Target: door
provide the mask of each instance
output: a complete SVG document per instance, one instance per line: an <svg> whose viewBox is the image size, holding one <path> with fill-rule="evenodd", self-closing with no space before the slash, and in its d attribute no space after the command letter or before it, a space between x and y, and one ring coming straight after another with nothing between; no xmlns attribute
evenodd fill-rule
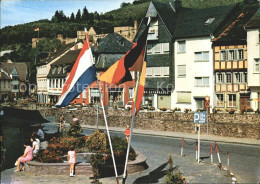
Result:
<svg viewBox="0 0 260 184"><path fill-rule="evenodd" d="M248 95L242 95L244 96L240 96L240 109L241 111L244 110L248 110L246 109L250 108L250 102L248 101L250 98L250 96Z"/></svg>

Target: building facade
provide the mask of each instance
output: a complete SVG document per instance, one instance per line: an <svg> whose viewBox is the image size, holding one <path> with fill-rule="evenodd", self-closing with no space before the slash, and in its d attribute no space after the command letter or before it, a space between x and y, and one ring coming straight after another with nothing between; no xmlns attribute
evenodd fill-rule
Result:
<svg viewBox="0 0 260 184"><path fill-rule="evenodd" d="M247 39L248 59L248 86L251 92L250 99L250 105L256 112L256 110L260 111L260 9L258 9L256 13L252 17L246 25L247 31Z"/></svg>
<svg viewBox="0 0 260 184"><path fill-rule="evenodd" d="M37 82L37 102L40 103L50 103L50 100L48 92L49 86L49 82L47 78L47 76L49 73L51 68L51 64L53 64L54 63L72 49L74 48L75 43L72 43L64 45L51 56L42 61L43 62L38 63L36 67L37 71L37 76L36 74ZM78 47L77 45L76 47Z"/></svg>
<svg viewBox="0 0 260 184"><path fill-rule="evenodd" d="M2 68L0 68L0 102L5 102L9 100L10 100L11 96L11 82L12 80L8 73Z"/></svg>

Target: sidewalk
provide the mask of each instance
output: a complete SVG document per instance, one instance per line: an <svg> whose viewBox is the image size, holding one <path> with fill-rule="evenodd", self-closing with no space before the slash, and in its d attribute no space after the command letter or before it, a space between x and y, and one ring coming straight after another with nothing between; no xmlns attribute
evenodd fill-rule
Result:
<svg viewBox="0 0 260 184"><path fill-rule="evenodd" d="M241 144L256 145L260 145L260 140L245 138L224 137L220 136L212 135L201 134L200 136L201 140L207 141L218 142L234 143ZM134 129L133 132L134 134L151 135L156 136L173 137L191 139L196 139L198 138L198 134L179 132L160 131L148 130L138 129ZM119 127L109 127L110 132L111 131L120 132L124 132L125 128ZM84 125L82 125L82 127L90 129L96 129L96 126ZM99 129L104 130L107 128L104 126L98 126Z"/></svg>

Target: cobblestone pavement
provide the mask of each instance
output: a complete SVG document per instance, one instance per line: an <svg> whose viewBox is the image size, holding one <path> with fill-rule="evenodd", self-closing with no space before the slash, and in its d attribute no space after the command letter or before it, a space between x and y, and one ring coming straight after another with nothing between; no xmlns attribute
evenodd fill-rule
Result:
<svg viewBox="0 0 260 184"><path fill-rule="evenodd" d="M147 136L140 137L134 136L133 142L134 148L140 151L147 156L147 163L149 167L144 171L134 174L128 176L126 183L146 184L153 183L163 183L164 179L165 172L168 167L166 163L168 155L172 154L174 162L174 166L178 165L181 172L183 172L189 183L231 183L231 179L226 176L227 172L223 170L219 170L218 165L209 165L209 159L205 159L199 164L195 161L194 154L190 154L186 152L186 157L182 157L173 150L178 148L173 147L172 139L166 137L162 139L159 139L155 137ZM43 176L36 176L23 172L14 172L14 168L8 169L1 172L1 183L11 183L18 184L23 183L27 184L34 183L90 183L92 181L89 176L77 175L74 177L53 175ZM100 181L104 184L115 184L115 177L101 178ZM53 125L46 124L45 128L50 132L55 130L56 132L57 128ZM84 134L90 134L93 130L84 129ZM120 183L122 183L122 178L120 178ZM117 130L121 132L121 128ZM216 158L214 158L215 164L216 162ZM142 139L142 142L139 140ZM145 134L147 134L147 130ZM149 132L148 133L153 134Z"/></svg>

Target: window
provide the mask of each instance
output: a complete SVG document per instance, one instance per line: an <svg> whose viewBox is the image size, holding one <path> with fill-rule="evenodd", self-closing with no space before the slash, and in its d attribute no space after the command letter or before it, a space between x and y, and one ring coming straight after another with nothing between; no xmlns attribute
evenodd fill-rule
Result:
<svg viewBox="0 0 260 184"><path fill-rule="evenodd" d="M147 44L147 54L164 54L169 53L169 43L158 43L154 44Z"/></svg>
<svg viewBox="0 0 260 184"><path fill-rule="evenodd" d="M178 77L186 77L186 65L178 65Z"/></svg>
<svg viewBox="0 0 260 184"><path fill-rule="evenodd" d="M225 83L231 83L232 82L232 78L231 73L226 73L226 76L225 81L226 79Z"/></svg>
<svg viewBox="0 0 260 184"><path fill-rule="evenodd" d="M162 75L165 76L169 76L169 67L161 67L162 69Z"/></svg>
<svg viewBox="0 0 260 184"><path fill-rule="evenodd" d="M147 77L151 77L153 75L153 71L152 67L147 67L146 70L146 75Z"/></svg>
<svg viewBox="0 0 260 184"><path fill-rule="evenodd" d="M195 61L209 61L209 52L208 51L206 52L195 52Z"/></svg>
<svg viewBox="0 0 260 184"><path fill-rule="evenodd" d="M82 94L82 98L86 99L87 95L87 93L86 89L84 90L83 90Z"/></svg>
<svg viewBox="0 0 260 184"><path fill-rule="evenodd" d="M60 80L56 79L56 86L54 87L59 88L59 81Z"/></svg>
<svg viewBox="0 0 260 184"><path fill-rule="evenodd" d="M184 41L180 41L176 42L178 43L178 52L181 53L185 52L186 50L186 42Z"/></svg>
<svg viewBox="0 0 260 184"><path fill-rule="evenodd" d="M59 66L57 71L59 75L62 69L61 65L60 68Z"/></svg>
<svg viewBox="0 0 260 184"><path fill-rule="evenodd" d="M205 22L205 25L213 24L211 23L216 19L214 18L210 18L206 20L208 21Z"/></svg>
<svg viewBox="0 0 260 184"><path fill-rule="evenodd" d="M228 94L228 107L235 107L236 105L236 94Z"/></svg>
<svg viewBox="0 0 260 184"><path fill-rule="evenodd" d="M153 68L154 72L154 76L161 76L161 67L155 67Z"/></svg>
<svg viewBox="0 0 260 184"><path fill-rule="evenodd" d="M51 87L54 88L55 84L55 80L53 79L52 78L52 83Z"/></svg>
<svg viewBox="0 0 260 184"><path fill-rule="evenodd" d="M260 73L260 59L255 59L254 66L254 72L256 73Z"/></svg>
<svg viewBox="0 0 260 184"><path fill-rule="evenodd" d="M169 75L169 67L147 67L146 70L146 77L168 77Z"/></svg>
<svg viewBox="0 0 260 184"><path fill-rule="evenodd" d="M169 43L162 43L162 52L165 53L169 53Z"/></svg>
<svg viewBox="0 0 260 184"><path fill-rule="evenodd" d="M242 83L242 73L236 72L234 74L234 83Z"/></svg>
<svg viewBox="0 0 260 184"><path fill-rule="evenodd" d="M60 84L60 88L64 87L63 86L63 79L59 79L60 81L59 80Z"/></svg>
<svg viewBox="0 0 260 184"><path fill-rule="evenodd" d="M228 53L228 59L231 60L235 60L235 50L229 50Z"/></svg>
<svg viewBox="0 0 260 184"><path fill-rule="evenodd" d="M242 73L244 74L243 77L243 83L247 83L247 72L244 72L246 73Z"/></svg>
<svg viewBox="0 0 260 184"><path fill-rule="evenodd" d="M239 60L243 60L244 58L244 49L239 49L237 52L237 59Z"/></svg>
<svg viewBox="0 0 260 184"><path fill-rule="evenodd" d="M134 96L134 88L129 88L129 99L132 99Z"/></svg>
<svg viewBox="0 0 260 184"><path fill-rule="evenodd" d="M216 83L220 84L223 83L224 83L224 73L216 73Z"/></svg>
<svg viewBox="0 0 260 184"><path fill-rule="evenodd" d="M99 92L97 88L89 88L89 94L90 98L88 99L90 99L90 103L99 103L100 100L98 99L100 99Z"/></svg>
<svg viewBox="0 0 260 184"><path fill-rule="evenodd" d="M153 48L153 52L156 54L161 53L161 45L159 44L155 44Z"/></svg>
<svg viewBox="0 0 260 184"><path fill-rule="evenodd" d="M209 77L195 77L195 86L198 87L208 87L209 85Z"/></svg>
<svg viewBox="0 0 260 184"><path fill-rule="evenodd" d="M222 94L216 94L216 106L219 107L224 107L224 95Z"/></svg>
<svg viewBox="0 0 260 184"><path fill-rule="evenodd" d="M56 70L56 67L53 67L52 70L52 74L54 74Z"/></svg>
<svg viewBox="0 0 260 184"><path fill-rule="evenodd" d="M223 51L220 51L220 59L221 61L225 61L227 58L227 54L225 50L221 50Z"/></svg>
<svg viewBox="0 0 260 184"><path fill-rule="evenodd" d="M184 103L191 104L191 92L177 92L177 103Z"/></svg>

